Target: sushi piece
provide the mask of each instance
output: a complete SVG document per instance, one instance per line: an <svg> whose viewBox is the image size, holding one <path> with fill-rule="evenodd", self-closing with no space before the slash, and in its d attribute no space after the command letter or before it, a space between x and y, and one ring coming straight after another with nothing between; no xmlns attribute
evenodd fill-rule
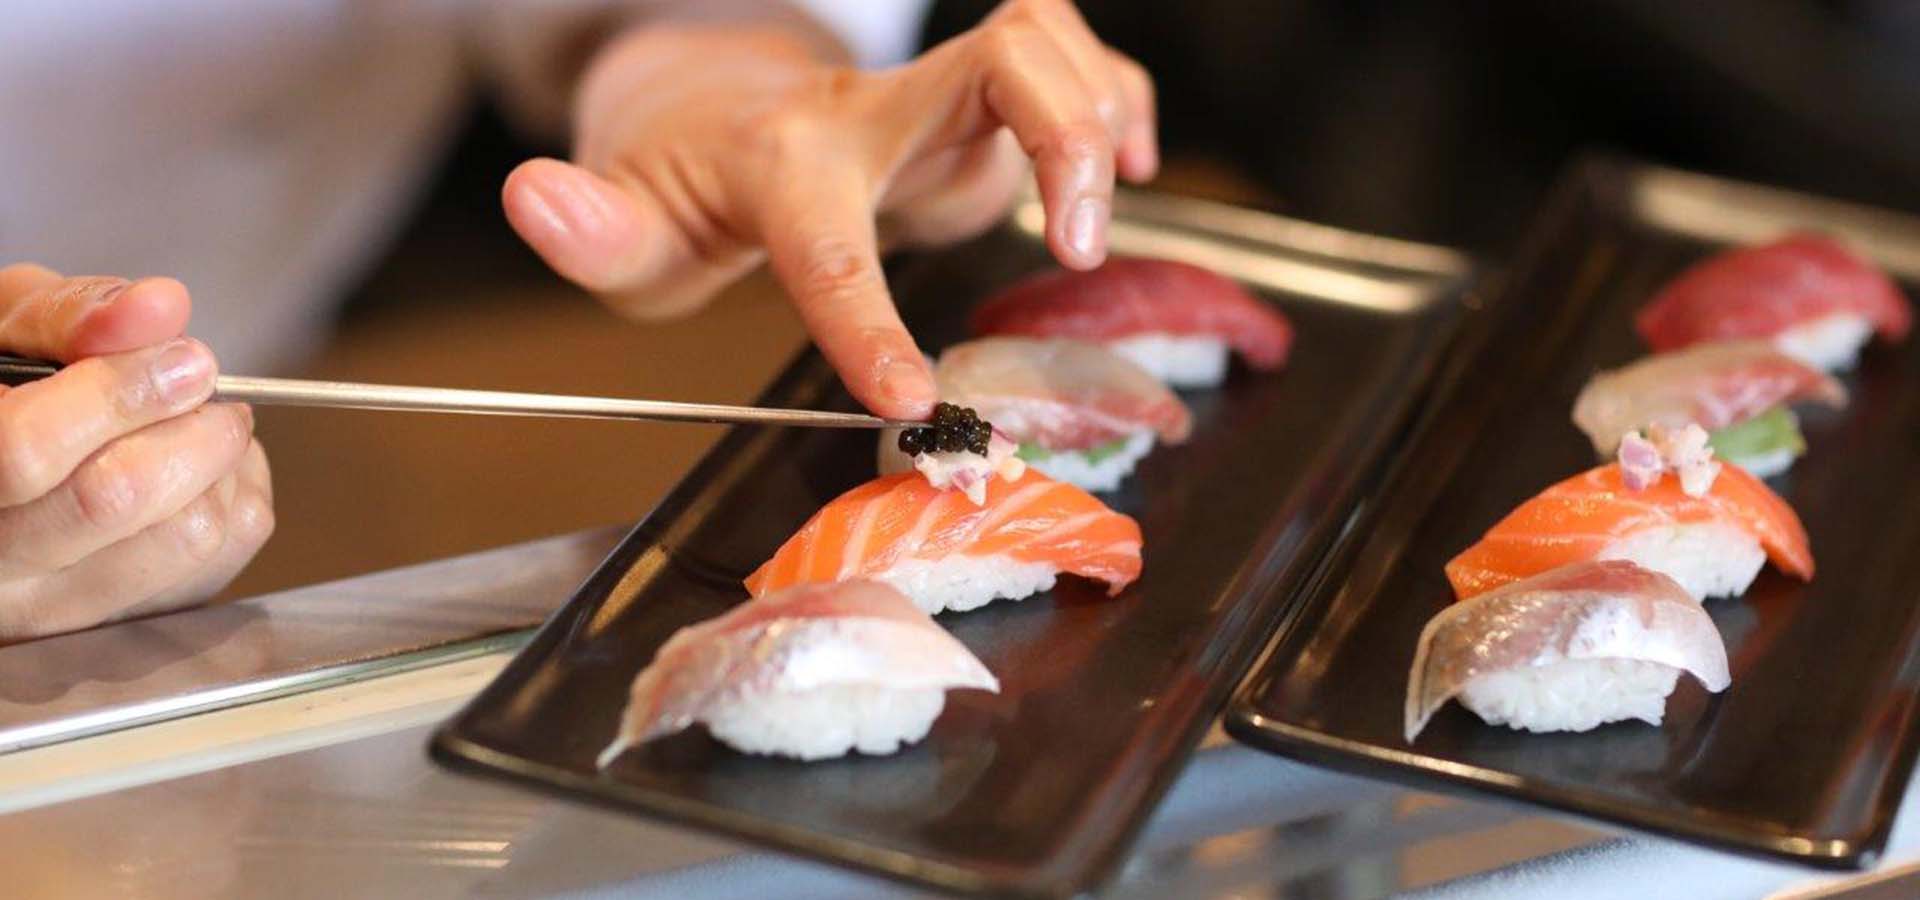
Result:
<svg viewBox="0 0 1920 900"><path fill-rule="evenodd" d="M1814 573L1814 562L1804 527L1790 506L1754 476L1735 466L1722 467L1698 497L1684 491L1680 471L1660 471L1657 481L1637 490L1628 484L1620 463L1609 463L1564 480L1519 506L1476 542L1445 565L1446 576L1462 601L1563 565L1599 559L1625 559L1673 578L1694 598L1743 594L1767 559L1789 575L1808 581Z"/></svg>
<svg viewBox="0 0 1920 900"><path fill-rule="evenodd" d="M944 706L945 692L956 688L998 692L997 680L968 650L895 589L869 580L800 585L743 603L720 616L676 631L635 679L617 737L598 758L604 768L630 748L701 723L717 739L741 752L815 760L851 753L886 754L924 737Z"/></svg>
<svg viewBox="0 0 1920 900"><path fill-rule="evenodd" d="M1715 454L1763 478L1785 471L1806 447L1790 404L1809 401L1842 408L1847 402L1847 390L1834 378L1763 341L1745 340L1702 344L1646 358L1625 367L1595 375L1581 391L1573 407L1572 420L1588 435L1601 458L1612 458L1625 434L1655 426L1676 430L1693 423L1707 429Z"/></svg>
<svg viewBox="0 0 1920 900"><path fill-rule="evenodd" d="M973 312L972 327L974 334L1077 338L1099 342L1136 363L1161 380L1176 387L1212 387L1224 381L1230 349L1253 369L1272 370L1284 365L1292 343L1293 327L1279 311L1258 299L1231 279L1190 264L1165 260L1120 257L1088 272L1056 270L1029 277L985 302Z"/></svg>
<svg viewBox="0 0 1920 900"><path fill-rule="evenodd" d="M1160 440L1173 445L1184 441L1191 432L1191 414L1178 396L1137 365L1094 344L1075 340L1002 337L971 341L951 347L941 357L934 371L941 395L992 420L996 432L1017 443L1017 455L1033 467L1054 478L1091 490L1112 490ZM883 435L881 472L904 471L910 460Z"/></svg>
<svg viewBox="0 0 1920 900"><path fill-rule="evenodd" d="M1667 285L1636 315L1636 329L1653 348L1663 352L1703 342L1742 339L1768 339L1784 352L1827 371L1850 368L1872 333L1890 341L1903 339L1911 327L1912 309L1889 277L1833 239L1801 233L1768 244L1721 253L1690 268Z"/></svg>
<svg viewBox="0 0 1920 900"><path fill-rule="evenodd" d="M1026 462L1017 456L1017 444L996 431L990 422L981 419L975 410L940 401L928 426L893 432L882 432L882 472L917 470L933 488L958 490L977 506L985 503L986 482L994 478L1017 480L1025 472ZM891 444L894 451L891 458L885 453Z"/></svg>
<svg viewBox="0 0 1920 900"><path fill-rule="evenodd" d="M1017 599L1050 589L1062 572L1107 582L1113 595L1137 578L1141 569L1141 533L1135 520L1111 510L1084 490L1031 471L1015 482L996 478L987 484L985 505L976 505L955 492L937 490L913 472L883 476L843 494L822 508L744 583L753 596L763 596L795 584L869 578L895 586L928 613L971 610L999 598Z"/></svg>
<svg viewBox="0 0 1920 900"><path fill-rule="evenodd" d="M1680 673L1690 674L1712 693L1722 691L1731 683L1725 646L1710 616L1674 579L1624 560L1600 560L1562 566L1446 607L1423 627L1410 673L1404 723L1405 740L1412 742L1439 708L1454 698L1489 724L1536 732L1588 730L1609 722L1635 718L1658 726Z"/></svg>

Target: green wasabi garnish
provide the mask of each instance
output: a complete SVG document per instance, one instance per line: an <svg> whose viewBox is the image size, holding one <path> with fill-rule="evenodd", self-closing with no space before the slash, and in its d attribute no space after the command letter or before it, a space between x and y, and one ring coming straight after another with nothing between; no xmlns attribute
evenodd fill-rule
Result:
<svg viewBox="0 0 1920 900"><path fill-rule="evenodd" d="M1720 457L1736 461L1764 456L1786 450L1797 456L1804 452L1806 444L1795 416L1784 406L1778 406L1746 421L1711 432L1708 443Z"/></svg>
<svg viewBox="0 0 1920 900"><path fill-rule="evenodd" d="M1128 443L1128 438L1120 438L1112 441L1082 450L1072 451L1057 451L1076 453L1083 456L1089 464L1097 464L1123 451ZM1054 455L1056 451L1050 451L1036 444L1021 443L1016 451L1016 456L1029 463L1042 461Z"/></svg>

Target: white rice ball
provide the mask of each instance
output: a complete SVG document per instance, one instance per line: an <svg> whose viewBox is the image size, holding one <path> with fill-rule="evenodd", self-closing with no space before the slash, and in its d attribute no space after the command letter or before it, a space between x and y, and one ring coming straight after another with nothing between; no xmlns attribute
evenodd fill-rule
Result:
<svg viewBox="0 0 1920 900"><path fill-rule="evenodd" d="M996 599L1020 599L1053 588L1059 570L1050 563L1041 561L1023 562L1006 555L965 556L953 555L939 559L905 559L874 578L892 586L910 598L918 608L930 614L936 614L945 610L966 611L980 607Z"/></svg>
<svg viewBox="0 0 1920 900"><path fill-rule="evenodd" d="M1178 335L1166 333L1144 333L1106 342L1107 349L1132 361L1164 383L1177 388L1205 388L1217 386L1224 381L1228 369L1229 349L1226 343L1218 337L1199 335Z"/></svg>
<svg viewBox="0 0 1920 900"><path fill-rule="evenodd" d="M1872 335L1872 324L1866 317L1848 313L1838 313L1805 322L1776 334L1773 342L1781 351L1810 365L1830 372L1850 369L1856 364L1859 352Z"/></svg>
<svg viewBox="0 0 1920 900"><path fill-rule="evenodd" d="M712 736L741 752L790 757L806 761L840 757L854 750L871 755L884 755L924 738L944 707L945 689L936 687L901 689L862 684L824 686L796 692L749 692L714 703L703 717Z"/></svg>
<svg viewBox="0 0 1920 900"><path fill-rule="evenodd" d="M1144 429L1129 436L1122 448L1093 463L1084 452L1072 451L1056 451L1037 460L1029 461L1029 465L1050 477L1092 491L1108 491L1116 489L1135 469L1139 461L1153 449L1157 437L1151 429Z"/></svg>
<svg viewBox="0 0 1920 900"><path fill-rule="evenodd" d="M1629 659L1595 658L1591 659L1564 659L1548 664L1487 673L1467 682L1458 698L1462 703L1486 722L1532 732L1585 731L1610 722L1635 718L1656 726L1662 721L1667 698L1675 687L1681 669L1659 663Z"/></svg>
<svg viewBox="0 0 1920 900"><path fill-rule="evenodd" d="M1609 546L1596 558L1626 560L1670 577L1695 599L1719 596L1736 596L1745 592L1766 561L1766 555L1758 541L1741 529L1724 524L1708 523L1649 529L1633 534Z"/></svg>

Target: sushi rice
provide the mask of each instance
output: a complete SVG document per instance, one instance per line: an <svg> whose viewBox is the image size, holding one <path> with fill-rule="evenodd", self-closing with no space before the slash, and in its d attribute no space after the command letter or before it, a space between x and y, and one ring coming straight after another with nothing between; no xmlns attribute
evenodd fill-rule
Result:
<svg viewBox="0 0 1920 900"><path fill-rule="evenodd" d="M983 606L997 599L1020 599L1052 589L1059 570L1047 561L1023 562L1006 555L963 556L954 555L938 559L905 559L873 578L893 586L912 600L919 609L931 615L946 611L964 612Z"/></svg>
<svg viewBox="0 0 1920 900"><path fill-rule="evenodd" d="M1672 578L1691 596L1698 598L1742 595L1766 562L1766 555L1759 542L1742 530L1719 523L1701 523L1648 529L1626 536L1601 552L1597 558L1625 560Z"/></svg>
<svg viewBox="0 0 1920 900"><path fill-rule="evenodd" d="M1177 388L1210 388L1220 385L1226 377L1229 359L1229 346L1220 337L1206 335L1180 335L1156 332L1138 334L1106 342L1105 346L1111 351L1132 361L1164 383Z"/></svg>
<svg viewBox="0 0 1920 900"><path fill-rule="evenodd" d="M1838 313L1808 321L1784 330L1774 336L1774 343L1783 352L1815 367L1828 371L1844 371L1854 367L1862 348L1873 335L1873 324L1864 316L1848 313Z"/></svg>
<svg viewBox="0 0 1920 900"><path fill-rule="evenodd" d="M801 691L741 694L727 702L715 703L704 720L709 732L718 740L744 753L784 756L806 761L839 757L855 751L870 755L887 755L924 738L944 707L946 689L939 687L901 688L867 684L825 685Z"/></svg>
<svg viewBox="0 0 1920 900"><path fill-rule="evenodd" d="M1681 669L1656 662L1622 658L1574 658L1533 666L1487 673L1465 683L1458 698L1462 704L1488 723L1532 732L1585 731L1610 722L1635 719L1654 725L1661 725L1668 697L1675 688Z"/></svg>
<svg viewBox="0 0 1920 900"><path fill-rule="evenodd" d="M1116 489L1135 469L1139 461L1149 454L1156 444L1155 433L1150 429L1142 429L1119 441L1086 451L1047 451L1028 445L1022 445L1021 455L1030 466L1055 479L1092 491L1108 491Z"/></svg>

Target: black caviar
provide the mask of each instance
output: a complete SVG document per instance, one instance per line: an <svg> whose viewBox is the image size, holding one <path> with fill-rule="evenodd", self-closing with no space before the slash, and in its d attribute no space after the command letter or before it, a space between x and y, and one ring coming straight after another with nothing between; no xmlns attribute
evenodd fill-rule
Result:
<svg viewBox="0 0 1920 900"><path fill-rule="evenodd" d="M983 456L987 454L992 431L991 424L981 419L974 410L941 401L936 406L929 426L904 430L899 436L898 445L901 451L911 455L933 452L971 452Z"/></svg>

